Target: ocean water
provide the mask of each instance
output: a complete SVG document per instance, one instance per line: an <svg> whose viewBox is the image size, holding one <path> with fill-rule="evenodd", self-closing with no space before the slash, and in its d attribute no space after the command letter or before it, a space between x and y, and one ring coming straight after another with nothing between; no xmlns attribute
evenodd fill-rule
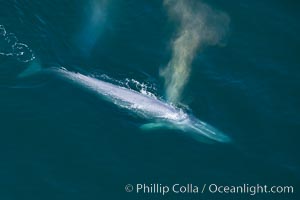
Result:
<svg viewBox="0 0 300 200"><path fill-rule="evenodd" d="M227 14L230 19L229 28L223 45L209 46L197 51L191 65L191 75L181 96L181 103L189 108L194 115L222 131L233 140L229 143L202 143L179 131L161 129L149 132L142 131L139 126L147 122L126 109L122 109L69 82L42 71L54 67L65 68L142 92L148 92L161 99L166 99L163 79L159 74L160 69L167 65L172 55L170 42L176 35L178 24L170 19L162 1L124 0L46 0L42 1L0 0L0 188L0 200L36 200L150 199L296 199L300 184L299 136L300 126L300 74L299 3L295 1L259 1L237 0L227 1L205 0L206 4ZM125 191L125 185L152 184L172 185L178 183L182 185L191 184L196 185L211 184L226 185L259 184L271 186L294 186L294 194L212 194L207 191L203 194L147 194Z"/></svg>

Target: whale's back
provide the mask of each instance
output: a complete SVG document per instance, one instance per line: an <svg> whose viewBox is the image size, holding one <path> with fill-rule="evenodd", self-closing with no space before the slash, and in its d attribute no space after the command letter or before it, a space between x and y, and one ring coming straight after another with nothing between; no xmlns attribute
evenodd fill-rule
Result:
<svg viewBox="0 0 300 200"><path fill-rule="evenodd" d="M174 119L174 120L180 117L180 113L177 109L170 105L151 96L146 95L130 89L123 87L107 82L88 76L78 73L67 71L68 70L59 69L58 71L60 75L85 88L89 90L94 92L109 101L112 102L118 106L133 110L147 117L163 118Z"/></svg>

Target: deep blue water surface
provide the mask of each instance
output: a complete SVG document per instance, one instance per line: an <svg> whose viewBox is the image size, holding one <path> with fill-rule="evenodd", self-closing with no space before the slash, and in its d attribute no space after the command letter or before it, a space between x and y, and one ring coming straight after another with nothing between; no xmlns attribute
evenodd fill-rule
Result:
<svg viewBox="0 0 300 200"><path fill-rule="evenodd" d="M238 0L227 1L205 0L212 7L226 12L230 18L230 27L225 46L210 46L198 52L192 64L192 73L182 98L197 117L213 125L231 137L234 142L227 144L211 144L201 143L177 131L163 130L145 133L138 128L144 121L128 112L98 98L94 95L59 78L42 73L22 78L19 74L30 66L37 65L44 69L51 67L61 67L95 76L106 75L122 82L128 81L137 88L132 79L145 84L151 92L164 99L163 81L159 75L159 69L167 64L171 56L170 42L176 31L176 23L169 20L162 1L126 0L0 0L0 65L0 200L57 200L152 199L250 199L249 195L186 194L161 196L126 193L123 188L129 183L159 183L169 185L176 183L201 185L213 183L227 185L256 184L279 185L294 185L295 194L257 195L253 199L296 199L300 186L300 162L299 158L300 108L300 46L299 5L296 1ZM13 33L8 40L1 33L5 29L7 34ZM20 49L12 48L17 38Z"/></svg>

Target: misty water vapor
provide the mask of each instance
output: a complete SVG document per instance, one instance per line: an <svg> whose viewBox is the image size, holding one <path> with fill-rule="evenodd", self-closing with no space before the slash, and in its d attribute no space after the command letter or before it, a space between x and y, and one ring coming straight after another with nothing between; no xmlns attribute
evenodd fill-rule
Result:
<svg viewBox="0 0 300 200"><path fill-rule="evenodd" d="M168 100L174 103L176 103L180 101L182 93L191 73L191 65L197 51L208 45L216 45L221 43L227 33L230 20L227 14L223 12L214 10L206 4L198 1L197 2L189 0L164 0L164 4L168 12L169 17L177 23L178 23L178 30L174 40L171 41L172 52L172 56L166 67L160 70L160 75L164 78L165 82L166 95Z"/></svg>

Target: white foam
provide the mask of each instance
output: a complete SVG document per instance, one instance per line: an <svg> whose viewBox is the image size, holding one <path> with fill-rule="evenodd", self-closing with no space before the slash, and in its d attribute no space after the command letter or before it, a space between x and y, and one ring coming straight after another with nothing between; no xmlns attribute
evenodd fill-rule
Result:
<svg viewBox="0 0 300 200"><path fill-rule="evenodd" d="M17 36L16 38L15 34L7 32L4 26L2 25L0 25L0 55L5 56L11 56L21 62L27 62L31 61L35 59L35 57L32 50L26 44L19 42Z"/></svg>

